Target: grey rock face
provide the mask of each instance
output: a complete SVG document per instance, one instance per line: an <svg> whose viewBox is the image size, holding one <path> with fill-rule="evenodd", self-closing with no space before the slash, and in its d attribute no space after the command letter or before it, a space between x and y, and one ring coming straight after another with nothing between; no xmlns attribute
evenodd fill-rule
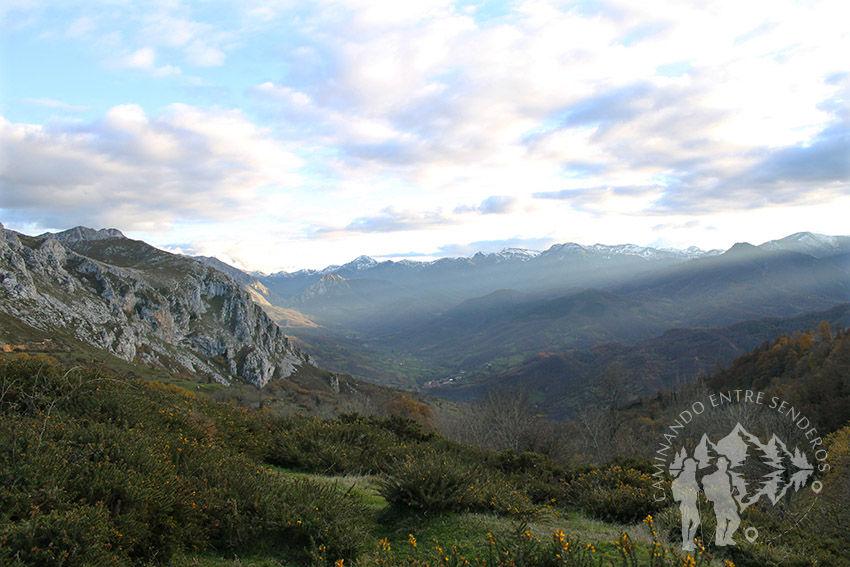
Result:
<svg viewBox="0 0 850 567"><path fill-rule="evenodd" d="M96 231L79 227L56 236L27 237L4 229L0 223L0 310L39 330L70 335L122 358L148 364L159 364L173 369L206 374L223 383L239 380L262 386L272 379L288 377L307 357L291 345L280 329L251 299L233 278L201 262L155 249L145 243L124 238L118 231Z"/></svg>

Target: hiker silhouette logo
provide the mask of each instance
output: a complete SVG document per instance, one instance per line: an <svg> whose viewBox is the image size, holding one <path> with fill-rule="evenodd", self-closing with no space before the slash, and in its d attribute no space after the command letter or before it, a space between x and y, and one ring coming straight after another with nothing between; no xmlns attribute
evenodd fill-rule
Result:
<svg viewBox="0 0 850 567"><path fill-rule="evenodd" d="M774 505L782 499L791 487L796 491L805 486L815 470L798 447L790 452L784 442L774 435L764 444L738 422L730 433L714 444L705 433L691 455L682 447L669 467L672 480L671 490L674 500L679 503L682 523L682 548L692 552L696 534L701 522L698 493L703 492L706 501L711 504L716 521L715 546L736 546L733 538L741 523L740 512L764 497ZM764 472L758 479L752 480L752 468L761 468Z"/></svg>

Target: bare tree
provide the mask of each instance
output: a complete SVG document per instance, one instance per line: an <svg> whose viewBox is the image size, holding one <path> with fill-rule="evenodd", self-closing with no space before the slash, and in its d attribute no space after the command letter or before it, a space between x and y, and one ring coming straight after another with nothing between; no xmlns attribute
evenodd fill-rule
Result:
<svg viewBox="0 0 850 567"><path fill-rule="evenodd" d="M440 431L446 436L467 444L498 451L509 449L519 453L524 451L539 450L547 437L546 432L550 430L544 419L536 416L532 402L526 392L522 389L501 388L488 391L481 400L464 407L459 411L449 413L443 410L438 417Z"/></svg>
<svg viewBox="0 0 850 567"><path fill-rule="evenodd" d="M622 408L637 394L637 389L630 375L619 365L610 365L599 375L594 380L583 396L583 407L577 414L575 419L577 423L583 451L596 462L604 462L623 452L621 432L632 418Z"/></svg>

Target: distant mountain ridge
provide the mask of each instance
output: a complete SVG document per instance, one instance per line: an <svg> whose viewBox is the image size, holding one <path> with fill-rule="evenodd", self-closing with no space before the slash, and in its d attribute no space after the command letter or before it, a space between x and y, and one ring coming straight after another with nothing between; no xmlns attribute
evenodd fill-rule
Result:
<svg viewBox="0 0 850 567"><path fill-rule="evenodd" d="M637 344L671 328L720 327L767 317L793 317L850 301L850 237L800 233L756 246L739 242L726 251L669 250L627 245L557 244L542 252L512 248L499 252L430 261L377 261L364 255L338 267L254 276L254 286L266 286L268 303L291 311L275 320L290 326L292 309L311 319L314 325L288 327L289 331L304 341L321 361L340 371L363 373L371 360L383 359L383 368L373 379L393 380L393 372L418 372L417 383L465 372L504 371L539 353L555 354L608 342Z"/></svg>
<svg viewBox="0 0 850 567"><path fill-rule="evenodd" d="M850 253L850 237L844 236L830 236L808 232L799 232L779 240L772 240L759 246L766 250L783 250L804 253L819 258Z"/></svg>
<svg viewBox="0 0 850 567"><path fill-rule="evenodd" d="M617 255L651 258L672 258L686 260L707 256L716 256L725 252L720 249L703 250L693 245L685 249L647 247L631 244L609 245L603 244L585 245L574 243L553 244L549 249L543 251L519 248L508 248L492 253L478 252L468 257L448 257L435 260L421 261L407 259L398 261L386 260L380 262L366 255L359 256L350 262L340 265L332 265L319 269L303 269L292 272L281 271L268 274L252 273L257 279L274 278L294 278L310 275L322 276L331 273L343 274L361 272L378 267L397 266L413 270L419 270L442 264L457 264L483 262L500 262L509 261L526 262L542 256L556 256L565 257L572 254L605 256L609 257ZM801 252L820 258L850 252L850 236L831 236L809 232L800 232L781 239L769 241L754 247L766 250L779 250Z"/></svg>
<svg viewBox="0 0 850 567"><path fill-rule="evenodd" d="M314 282L331 272L344 277L365 276L371 271L379 272L383 275L438 271L455 268L511 263L517 264L537 261L544 263L582 256L589 258L610 259L619 256L668 261L678 261L691 259L703 256L721 254L720 250L704 251L696 247L680 250L669 248L659 248L643 247L631 244L615 245L596 244L589 246L572 243L554 244L545 251L540 251L517 248L507 248L495 253L478 252L468 257L450 257L427 261L405 260L398 261L386 260L380 262L368 256L362 255L345 264L339 265L331 265L321 269L304 269L293 272L280 271L269 274L253 274L256 278L273 288L277 286L286 286L285 282ZM297 289L298 285L292 284L288 289ZM300 283L305 287L311 284Z"/></svg>
<svg viewBox="0 0 850 567"><path fill-rule="evenodd" d="M349 281L351 303L360 303L364 310L376 310L392 301L415 296L428 290L437 290L451 298L450 303L485 295L498 289L512 289L524 292L538 292L550 289L606 287L630 281L637 276L697 260L723 256L735 256L748 247L757 252L799 252L821 259L847 253L850 249L850 237L821 235L812 233L799 233L782 239L770 241L758 246L740 243L726 251L718 250L704 251L694 246L683 250L645 247L630 244L614 245L597 244L588 246L574 243L555 244L543 252L510 247L495 253L477 253L468 257L452 257L429 261L378 261L367 256L360 256L348 263L317 269L251 275L278 298L271 303L297 308L307 313L329 315L329 305L312 303L300 295L328 274L335 274ZM374 302L364 290L351 288L352 281L361 279L382 281L387 284ZM351 306L346 306L342 323L350 323Z"/></svg>

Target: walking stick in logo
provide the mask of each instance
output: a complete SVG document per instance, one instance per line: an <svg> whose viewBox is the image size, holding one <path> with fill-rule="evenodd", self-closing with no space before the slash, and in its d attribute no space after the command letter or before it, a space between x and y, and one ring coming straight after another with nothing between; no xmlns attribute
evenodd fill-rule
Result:
<svg viewBox="0 0 850 567"><path fill-rule="evenodd" d="M749 433L738 423L728 435L715 444L704 434L691 457L683 447L675 458L669 469L674 480L671 487L674 500L680 503L682 523L683 551L693 551L696 531L701 522L698 505L698 494L702 489L707 500L712 503L716 520L715 546L736 546L733 536L741 524L740 513L765 495L774 505L793 487L795 491L803 487L815 470L803 454L796 447L791 453L782 441L774 435L764 444L755 436ZM752 492L748 492L742 468L750 458L756 459L772 470L763 476ZM747 539L756 538L748 532ZM798 470L790 475L791 467Z"/></svg>

